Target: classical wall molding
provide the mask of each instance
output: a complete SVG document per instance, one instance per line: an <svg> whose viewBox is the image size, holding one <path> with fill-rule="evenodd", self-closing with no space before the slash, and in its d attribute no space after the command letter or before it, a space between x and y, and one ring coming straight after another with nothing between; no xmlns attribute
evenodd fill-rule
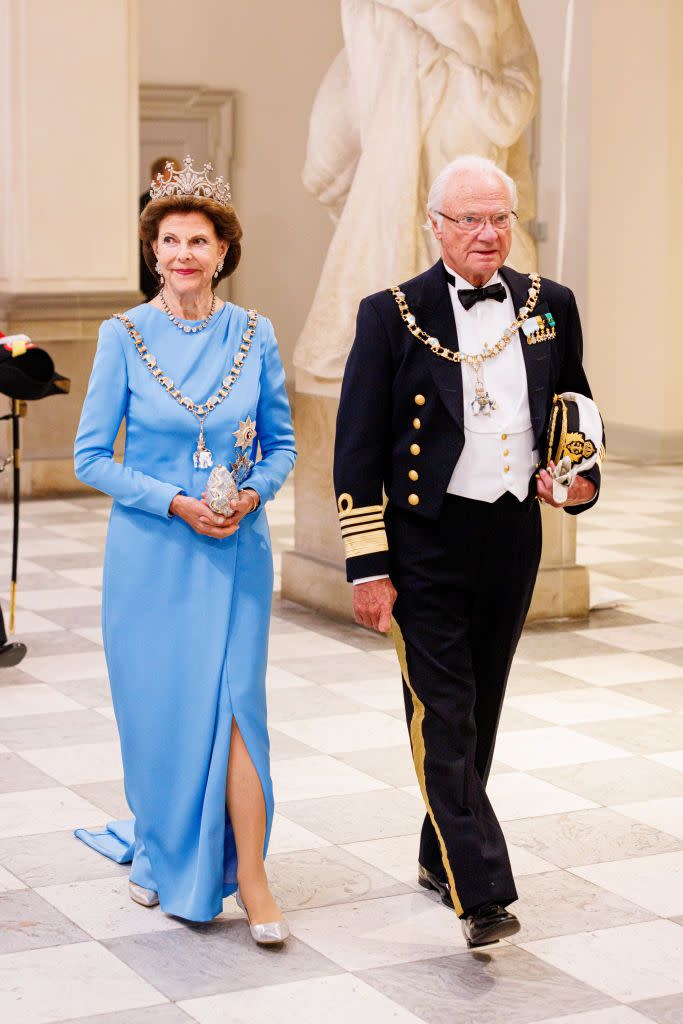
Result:
<svg viewBox="0 0 683 1024"><path fill-rule="evenodd" d="M108 311L123 308L129 309L141 301L141 293L135 289L124 291L100 291L48 293L0 293L0 316L4 319L15 319L27 314L34 320L63 319L72 319L82 316L89 318L108 316Z"/></svg>
<svg viewBox="0 0 683 1024"><path fill-rule="evenodd" d="M205 120L208 128L208 145L210 160L218 168L228 167L233 154L233 136L234 92L211 89L200 86L179 86L159 84L140 84L139 107L140 120Z"/></svg>
<svg viewBox="0 0 683 1024"><path fill-rule="evenodd" d="M114 313L131 308L140 302L141 298L139 291L89 291L83 292L40 293L0 293L0 328L6 333L19 332L28 334L35 342L63 341L74 342L95 337L100 323Z"/></svg>

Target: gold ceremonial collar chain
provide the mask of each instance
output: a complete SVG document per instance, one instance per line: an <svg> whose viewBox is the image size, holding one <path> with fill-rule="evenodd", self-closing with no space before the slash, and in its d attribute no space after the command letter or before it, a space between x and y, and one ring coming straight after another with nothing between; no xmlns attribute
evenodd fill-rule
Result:
<svg viewBox="0 0 683 1024"><path fill-rule="evenodd" d="M144 344L142 336L133 323L125 314L115 314L115 318L122 322L132 340L139 355L151 374L177 403L188 410L199 421L200 431L196 450L193 457L195 468L210 468L213 464L212 453L206 448L204 433L204 422L209 414L228 397L239 377L253 341L259 315L255 309L249 309L247 328L243 333L239 351L236 355L231 370L222 380L220 386L202 403L197 403L185 396L176 388L172 379L165 374L159 366L156 359Z"/></svg>
<svg viewBox="0 0 683 1024"><path fill-rule="evenodd" d="M417 325L415 316L411 312L406 301L406 296L398 286L389 289L397 304L402 319L412 334L435 354L449 361L467 364L477 371L486 360L493 358L503 352L522 325L532 312L537 304L541 280L539 274L533 273L528 275L531 281L526 304L519 309L517 317L494 344L485 343L480 351L472 354L446 348L440 343L439 339L429 334Z"/></svg>

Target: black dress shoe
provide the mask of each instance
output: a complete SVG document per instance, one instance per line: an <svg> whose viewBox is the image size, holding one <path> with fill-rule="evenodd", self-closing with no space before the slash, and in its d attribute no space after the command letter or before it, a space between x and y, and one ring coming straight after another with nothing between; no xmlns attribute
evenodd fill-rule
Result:
<svg viewBox="0 0 683 1024"><path fill-rule="evenodd" d="M0 647L0 668L7 667L11 667L19 664L27 653L26 645L22 643L17 642L13 643L6 643Z"/></svg>
<svg viewBox="0 0 683 1024"><path fill-rule="evenodd" d="M483 946L493 943L517 933L520 929L520 924L518 919L499 904L488 903L462 919L462 928L469 948Z"/></svg>
<svg viewBox="0 0 683 1024"><path fill-rule="evenodd" d="M450 909L455 909L450 892L450 887L448 882L441 879L433 873L429 871L420 864L418 864L418 883L423 887L438 892L441 898L442 903Z"/></svg>

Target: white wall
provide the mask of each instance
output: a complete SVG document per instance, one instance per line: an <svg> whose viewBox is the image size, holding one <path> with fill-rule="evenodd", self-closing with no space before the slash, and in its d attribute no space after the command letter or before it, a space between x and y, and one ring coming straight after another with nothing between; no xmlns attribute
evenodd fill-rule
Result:
<svg viewBox="0 0 683 1024"><path fill-rule="evenodd" d="M182 84L236 90L236 132L231 184L235 204L244 228L243 259L233 281L233 300L245 306L253 305L273 320L288 370L295 343L311 301L333 227L325 211L304 189L301 181L310 112L315 92L331 60L342 46L338 0L299 0L295 3L274 3L270 0L196 0L190 5L183 0L140 0L140 82L147 84Z"/></svg>
<svg viewBox="0 0 683 1024"><path fill-rule="evenodd" d="M130 290L137 286L137 257L131 242L135 228L137 142L134 126L137 108L137 65L135 0L109 0L92 15L92 0L0 0L0 110L4 181L0 189L3 227L0 236L0 290L15 294Z"/></svg>

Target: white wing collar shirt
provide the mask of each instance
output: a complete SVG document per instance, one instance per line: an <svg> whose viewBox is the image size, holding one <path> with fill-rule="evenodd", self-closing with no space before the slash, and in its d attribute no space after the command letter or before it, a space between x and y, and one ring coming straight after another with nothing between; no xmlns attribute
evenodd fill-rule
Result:
<svg viewBox="0 0 683 1024"><path fill-rule="evenodd" d="M504 351L483 364L483 382L497 407L488 415L474 413L471 404L475 396L475 372L469 365L462 363L465 445L457 462L447 489L449 493L492 503L508 491L521 501L528 495L530 478L536 470L538 454L535 449L528 398L527 375L518 331ZM456 283L448 286L454 314L460 352L473 354L481 350L485 343L495 343L515 319L516 313L508 287L497 271L484 286L499 283L505 288L506 299L501 302L490 299L479 301L466 311L457 295L458 289L471 289L472 285L444 264Z"/></svg>

